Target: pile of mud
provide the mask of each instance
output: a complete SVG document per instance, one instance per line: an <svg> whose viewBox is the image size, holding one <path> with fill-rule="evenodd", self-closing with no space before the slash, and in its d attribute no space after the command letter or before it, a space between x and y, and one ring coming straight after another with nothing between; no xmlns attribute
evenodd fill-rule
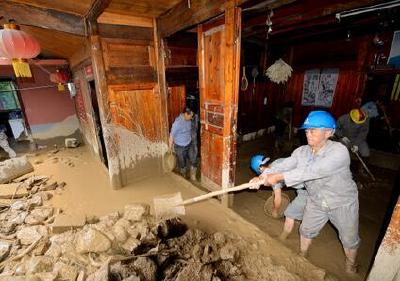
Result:
<svg viewBox="0 0 400 281"><path fill-rule="evenodd" d="M1 269L0 280L77 280L81 281L116 280L132 281L137 280L208 280L212 281L225 280L301 280L298 276L287 271L285 267L273 264L270 258L260 254L257 243L249 243L237 236L221 232L207 233L198 229L189 229L179 218L158 222L149 213L149 206L145 204L126 205L123 211L112 213L98 219L92 217L82 228L52 235L51 225L42 220L33 225L26 224L25 220L14 228L14 234L3 235L0 246ZM27 217L37 210L28 204ZM8 216L1 215L1 223L8 221ZM47 217L52 216L47 212Z"/></svg>

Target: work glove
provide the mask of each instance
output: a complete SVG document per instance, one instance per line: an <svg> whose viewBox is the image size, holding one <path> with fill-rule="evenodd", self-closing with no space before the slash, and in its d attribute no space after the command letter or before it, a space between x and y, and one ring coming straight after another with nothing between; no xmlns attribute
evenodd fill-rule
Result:
<svg viewBox="0 0 400 281"><path fill-rule="evenodd" d="M345 137L342 137L339 141L349 149L350 149L352 145L351 144L351 140L350 142L349 138Z"/></svg>
<svg viewBox="0 0 400 281"><path fill-rule="evenodd" d="M351 151L354 153L358 152L359 149L357 145L353 145L351 148Z"/></svg>
<svg viewBox="0 0 400 281"><path fill-rule="evenodd" d="M253 186L249 187L249 189L259 190L258 189L260 188L261 184L256 184ZM259 177L255 177L249 181L250 183L255 182L259 182L260 180L260 178Z"/></svg>

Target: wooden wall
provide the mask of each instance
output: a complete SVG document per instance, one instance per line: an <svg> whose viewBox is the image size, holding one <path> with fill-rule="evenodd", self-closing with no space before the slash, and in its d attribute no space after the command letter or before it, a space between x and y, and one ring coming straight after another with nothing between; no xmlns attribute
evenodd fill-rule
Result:
<svg viewBox="0 0 400 281"><path fill-rule="evenodd" d="M272 124L277 111L286 101L295 103L294 112L294 126L300 126L308 112L316 108L301 105L301 101L303 88L304 72L309 69L318 68L339 68L339 76L332 106L325 109L333 113L336 118L358 106L360 99L365 100L364 92L368 74L372 71L370 66L374 66L374 54L381 54L388 55L390 47L392 33L382 34L381 38L385 39L385 45L382 49L375 46L371 42L376 33L353 36L350 42L345 41L345 37L316 38L301 42L287 45L281 42L274 47L273 40L270 44L268 55L267 66L271 65L275 60L281 57L294 68L292 76L285 85L277 85L269 81L265 76L257 78L256 92L252 95L252 87L251 68L247 68L246 72L249 83L249 90L239 92L239 110L238 131L242 134L256 131ZM251 45L244 45L245 48L243 62L253 63L258 61L260 66L259 70L263 70L263 47ZM263 105L264 97L268 97L267 106Z"/></svg>

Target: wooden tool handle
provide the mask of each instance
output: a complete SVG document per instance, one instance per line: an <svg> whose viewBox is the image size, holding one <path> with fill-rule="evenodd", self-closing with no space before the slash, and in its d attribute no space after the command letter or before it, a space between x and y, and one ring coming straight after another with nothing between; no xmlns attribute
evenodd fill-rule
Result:
<svg viewBox="0 0 400 281"><path fill-rule="evenodd" d="M202 195L189 199L186 200L179 204L178 205L180 206L189 204L220 195L225 194L231 192L238 191L250 188L250 187L258 185L262 185L265 181L259 181L257 182L247 183L234 187L220 190L207 193L207 194Z"/></svg>

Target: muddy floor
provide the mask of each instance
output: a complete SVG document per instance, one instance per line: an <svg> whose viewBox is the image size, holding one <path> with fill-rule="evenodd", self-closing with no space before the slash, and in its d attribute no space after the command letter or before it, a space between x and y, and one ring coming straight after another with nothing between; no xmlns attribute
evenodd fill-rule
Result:
<svg viewBox="0 0 400 281"><path fill-rule="evenodd" d="M325 278L332 279L332 275L326 274L325 270L318 268L252 224L248 222L231 210L224 208L215 200L209 200L186 208L187 214L181 219L191 231L188 237L178 238L183 240L182 245L186 245L185 238L191 241L189 252L180 256L181 268L176 273L182 272L184 265L193 264L181 274L183 280L189 280L201 267L197 268L199 259L207 270L203 271L207 277L214 276L219 277L212 280L227 280L321 280ZM145 203L151 206L149 213L153 213L152 201L155 196L181 191L183 198L189 198L203 193L189 182L174 174L170 174L127 186L119 190L113 190L109 187L107 171L103 165L92 157L85 147L67 150L62 149L56 152L46 151L28 156L35 169L34 175L49 175L49 181L66 182L61 192L54 192L51 199L46 203L58 212L50 226L57 226L58 231L71 229L71 225L77 231L89 232L89 236L101 237L108 234L106 230L100 228L104 225L104 221L109 221L111 215L110 225L115 226L116 222L126 216L124 206L140 203ZM88 259L95 268L87 273L93 274L101 270L102 266L107 258L97 253L93 256L80 248L80 252L85 255L84 260ZM222 236L216 233L222 233L226 240L231 241L229 245L235 245L235 249L223 249L225 245L214 245ZM105 233L99 234L88 226L86 222L93 224L96 217L100 219L100 227L91 226ZM19 253L23 253L33 245L27 242L15 250ZM193 244L192 237L208 237L209 243L198 241ZM28 265L37 261L30 254L27 260ZM229 271L227 277L221 271L219 276L215 272L225 269ZM216 268L210 267L214 262L220 265ZM16 268L10 268L11 273ZM92 280L98 280L95 275ZM212 270L214 275L209 275ZM34 211L29 208L28 212Z"/></svg>
<svg viewBox="0 0 400 281"><path fill-rule="evenodd" d="M352 160L352 169L354 177L359 187L360 211L360 235L362 242L359 251L359 273L354 276L350 276L344 272L344 255L335 230L330 224L326 225L318 237L313 241L308 259L315 265L325 269L339 280L365 280L375 251L376 244L379 239L382 223L393 191L396 172L393 167L399 166L399 157L385 158L379 152L377 157L372 157L369 165L377 180L373 183L366 173L360 171L356 158ZM235 195L233 209L245 219L253 223L272 237L277 238L282 230L284 219L274 219L264 214L263 206L266 200L271 194L271 189L265 188L263 190L242 192ZM281 155L288 155L291 146L287 146L285 151L275 151L275 156L271 140L264 138L239 145L236 175L236 184L247 182L254 175L249 168L249 158L256 153L272 154L273 160ZM298 251L299 245L298 222L294 231L284 243L288 247L294 251ZM292 199L296 193L290 189L284 190ZM381 168L373 164L376 158L376 165L392 168L393 169Z"/></svg>

